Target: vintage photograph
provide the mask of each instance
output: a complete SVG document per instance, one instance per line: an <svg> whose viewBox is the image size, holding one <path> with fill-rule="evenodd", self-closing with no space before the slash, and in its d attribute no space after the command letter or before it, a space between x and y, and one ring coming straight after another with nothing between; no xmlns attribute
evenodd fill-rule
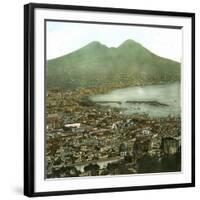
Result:
<svg viewBox="0 0 200 200"><path fill-rule="evenodd" d="M180 172L181 168L181 72L182 50L182 30L174 27L100 23L45 20L45 117L45 175L47 179L60 178L94 176L109 176L137 174Z"/></svg>

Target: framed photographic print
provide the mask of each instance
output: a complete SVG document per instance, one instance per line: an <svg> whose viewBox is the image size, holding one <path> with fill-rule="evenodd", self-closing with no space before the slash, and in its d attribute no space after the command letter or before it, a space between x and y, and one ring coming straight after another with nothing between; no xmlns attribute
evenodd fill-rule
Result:
<svg viewBox="0 0 200 200"><path fill-rule="evenodd" d="M28 196L40 196L122 191L184 187L195 186L195 100L194 96L195 88L195 14L191 13L141 10L114 8L78 6L67 5L39 4L32 3L24 6L24 194Z"/></svg>

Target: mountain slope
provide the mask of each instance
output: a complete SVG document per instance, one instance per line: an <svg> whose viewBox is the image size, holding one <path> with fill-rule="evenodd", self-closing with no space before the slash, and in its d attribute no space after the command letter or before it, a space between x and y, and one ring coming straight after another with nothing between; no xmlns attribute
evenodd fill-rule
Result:
<svg viewBox="0 0 200 200"><path fill-rule="evenodd" d="M118 47L116 48L109 48L98 42L92 42L76 51L58 58L48 61L47 66L47 86L51 88L55 87L72 89L70 88L88 87L110 83L133 83L137 81L147 84L151 82L168 82L180 80L180 63L155 55L138 43L132 40L127 40Z"/></svg>

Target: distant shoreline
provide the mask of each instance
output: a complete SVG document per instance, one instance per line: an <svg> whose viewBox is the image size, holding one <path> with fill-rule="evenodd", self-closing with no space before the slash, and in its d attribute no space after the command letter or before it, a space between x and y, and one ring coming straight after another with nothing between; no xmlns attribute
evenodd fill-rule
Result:
<svg viewBox="0 0 200 200"><path fill-rule="evenodd" d="M148 104L154 106L169 106L169 105L162 103L161 103L157 101L124 101L126 102L118 101L93 101L96 103L104 104L104 103L108 104L106 103L115 103L120 104L124 103L139 104Z"/></svg>

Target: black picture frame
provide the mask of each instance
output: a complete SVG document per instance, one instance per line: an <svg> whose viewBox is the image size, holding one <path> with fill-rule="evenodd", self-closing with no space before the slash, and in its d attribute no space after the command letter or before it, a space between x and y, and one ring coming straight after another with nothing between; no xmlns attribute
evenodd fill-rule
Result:
<svg viewBox="0 0 200 200"><path fill-rule="evenodd" d="M67 5L45 4L41 4L31 3L24 6L24 195L31 197L41 196L64 195L81 194L88 193L111 192L131 191L138 190L160 189L165 188L172 188L195 187L195 13L177 12L158 11L148 10L141 10L118 8L94 7ZM34 147L35 143L34 138L34 132L35 128L34 124L35 118L35 106L34 108L35 100L34 101L35 93L35 78L36 78L34 74L35 70L35 62L34 58L35 54L35 50L34 46L35 38L34 34L35 34L35 8L49 9L68 10L91 11L113 13L141 14L145 14L154 16L169 16L186 17L191 18L192 24L191 31L192 37L191 46L192 52L191 51L192 59L191 67L192 80L191 87L192 93L191 97L192 101L191 109L192 113L192 125L191 134L192 148L191 153L192 151L191 159L192 157L191 168L192 169L191 176L191 183L187 183L160 185L150 185L127 187L106 188L73 190L57 191L35 192L35 186L34 175L35 177L34 166L35 162L34 159L35 151Z"/></svg>

